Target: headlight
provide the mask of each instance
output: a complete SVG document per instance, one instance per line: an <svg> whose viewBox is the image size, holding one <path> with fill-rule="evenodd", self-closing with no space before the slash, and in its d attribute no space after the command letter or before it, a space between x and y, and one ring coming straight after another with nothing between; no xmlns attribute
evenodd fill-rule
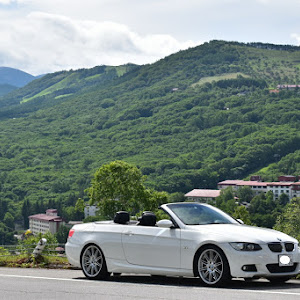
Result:
<svg viewBox="0 0 300 300"><path fill-rule="evenodd" d="M262 249L260 245L253 243L237 242L235 243L230 243L230 244L235 250L242 251L257 251Z"/></svg>

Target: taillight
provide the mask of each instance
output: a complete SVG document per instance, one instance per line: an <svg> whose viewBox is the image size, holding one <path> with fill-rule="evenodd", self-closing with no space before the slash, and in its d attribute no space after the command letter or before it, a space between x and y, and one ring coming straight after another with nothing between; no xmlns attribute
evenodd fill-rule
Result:
<svg viewBox="0 0 300 300"><path fill-rule="evenodd" d="M72 237L75 231L74 229L70 229L68 236L68 239Z"/></svg>

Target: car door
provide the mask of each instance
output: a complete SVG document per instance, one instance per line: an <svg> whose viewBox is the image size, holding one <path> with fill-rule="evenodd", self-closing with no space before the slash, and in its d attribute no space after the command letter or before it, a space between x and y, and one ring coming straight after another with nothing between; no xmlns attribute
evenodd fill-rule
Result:
<svg viewBox="0 0 300 300"><path fill-rule="evenodd" d="M122 243L125 256L128 263L143 266L158 267L173 268L180 268L180 237L181 233L179 228L165 228L146 226L131 226L126 228L122 234Z"/></svg>

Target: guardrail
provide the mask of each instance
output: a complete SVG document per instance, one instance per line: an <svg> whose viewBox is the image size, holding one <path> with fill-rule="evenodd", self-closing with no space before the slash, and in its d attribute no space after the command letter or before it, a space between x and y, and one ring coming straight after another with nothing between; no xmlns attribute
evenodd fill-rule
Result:
<svg viewBox="0 0 300 300"><path fill-rule="evenodd" d="M28 244L30 245L22 244L18 244L16 245L0 245L0 257L12 256L16 256L20 255L27 254L29 255L34 254L34 250L37 248L37 244ZM65 250L65 244L46 244L45 246L39 254L43 256L60 257L66 257Z"/></svg>

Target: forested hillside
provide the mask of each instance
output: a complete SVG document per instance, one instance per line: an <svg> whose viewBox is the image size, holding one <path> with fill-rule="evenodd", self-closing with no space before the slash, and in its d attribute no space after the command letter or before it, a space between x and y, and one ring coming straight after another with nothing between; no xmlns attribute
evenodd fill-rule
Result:
<svg viewBox="0 0 300 300"><path fill-rule="evenodd" d="M146 185L169 193L186 192L194 188L216 188L217 182L226 179L242 179L254 174L262 174L265 180L275 179L280 174L300 175L299 101L300 89L283 89L270 93L279 84L300 84L300 47L257 44L245 44L214 41L191 49L177 53L150 65L140 66L129 65L117 67L100 66L92 69L56 73L47 75L0 99L0 164L1 204L7 210L1 210L0 221L5 217L5 211L10 211L16 220L22 220L22 205L24 215L40 211L49 205L58 207L66 219L76 219L74 205L78 197L85 197L84 190L89 186L92 175L101 165L117 159L136 164L147 177Z"/></svg>

